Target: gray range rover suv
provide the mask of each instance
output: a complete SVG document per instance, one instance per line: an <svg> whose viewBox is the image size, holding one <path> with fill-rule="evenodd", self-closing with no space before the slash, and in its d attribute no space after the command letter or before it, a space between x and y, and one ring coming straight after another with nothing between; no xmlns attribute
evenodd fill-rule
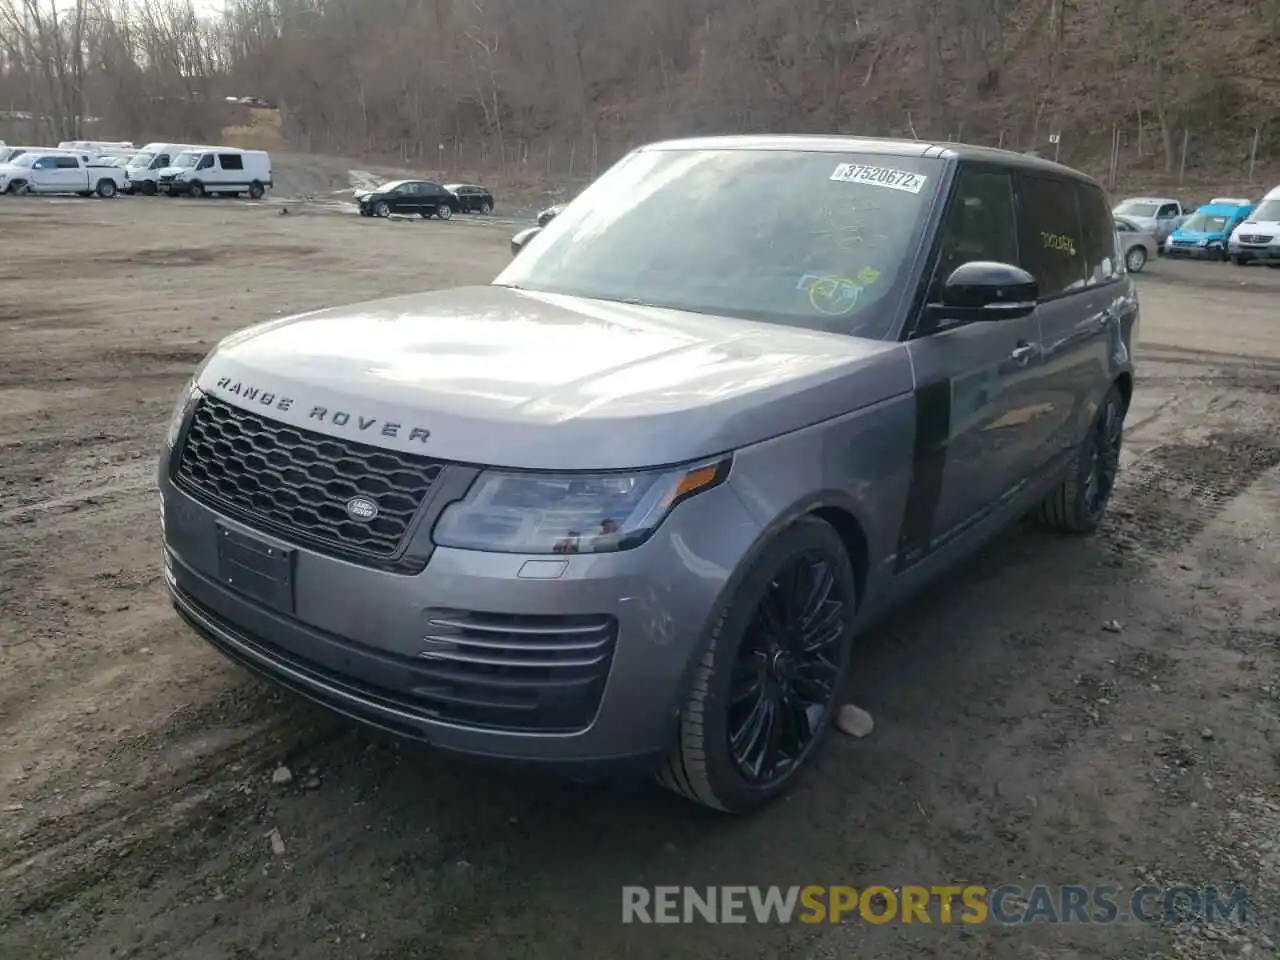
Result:
<svg viewBox="0 0 1280 960"><path fill-rule="evenodd" d="M824 740L863 625L1018 518L1033 511L1052 530L1086 534L1098 526L1117 475L1139 312L1103 189L1082 174L1038 158L963 145L820 137L737 137L675 141L640 148L617 163L529 241L491 285L410 295L275 320L225 338L204 361L174 408L161 468L166 579L177 612L224 655L345 715L452 752L573 767L644 763L670 788L720 811L748 811L787 790Z"/></svg>

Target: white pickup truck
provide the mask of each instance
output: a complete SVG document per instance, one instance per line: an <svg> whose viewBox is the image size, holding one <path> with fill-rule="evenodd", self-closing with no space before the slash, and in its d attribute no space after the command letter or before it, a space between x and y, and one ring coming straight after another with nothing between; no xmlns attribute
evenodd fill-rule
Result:
<svg viewBox="0 0 1280 960"><path fill-rule="evenodd" d="M57 151L30 151L19 156L10 163L0 167L0 193L77 194L83 196L97 195L104 198L114 197L125 182L126 172L123 167L109 165L110 161L89 159L77 154Z"/></svg>

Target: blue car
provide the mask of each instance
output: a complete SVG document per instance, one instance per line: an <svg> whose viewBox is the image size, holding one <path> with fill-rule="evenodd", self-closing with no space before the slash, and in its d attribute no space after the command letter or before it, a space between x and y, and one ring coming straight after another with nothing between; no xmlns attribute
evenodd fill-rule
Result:
<svg viewBox="0 0 1280 960"><path fill-rule="evenodd" d="M1164 252L1167 257L1188 258L1224 261L1228 258L1228 240L1235 228L1247 219L1257 205L1251 201L1238 198L1215 198L1209 203L1201 207L1168 237L1165 243Z"/></svg>

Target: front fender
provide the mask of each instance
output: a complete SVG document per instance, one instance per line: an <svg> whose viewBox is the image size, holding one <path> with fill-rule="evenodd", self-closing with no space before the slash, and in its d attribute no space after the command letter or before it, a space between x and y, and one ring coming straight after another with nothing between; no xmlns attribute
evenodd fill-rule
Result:
<svg viewBox="0 0 1280 960"><path fill-rule="evenodd" d="M841 509L857 522L866 545L866 566L861 607L871 607L892 575L892 565L911 478L915 431L915 395L906 391L882 402L737 451L729 485L736 491L750 515L763 528L758 545L762 548L781 530L802 515L826 506Z"/></svg>

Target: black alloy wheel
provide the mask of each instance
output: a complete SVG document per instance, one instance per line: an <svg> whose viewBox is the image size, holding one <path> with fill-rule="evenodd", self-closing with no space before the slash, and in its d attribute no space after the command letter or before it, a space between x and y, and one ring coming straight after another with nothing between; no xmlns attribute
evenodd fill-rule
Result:
<svg viewBox="0 0 1280 960"><path fill-rule="evenodd" d="M677 739L656 777L663 786L697 803L726 813L743 813L761 807L787 792L800 778L829 731L852 658L858 582L846 545L833 526L813 515L801 517L758 550L722 608L695 664L680 716Z"/></svg>
<svg viewBox="0 0 1280 960"><path fill-rule="evenodd" d="M730 753L737 771L749 782L767 787L781 780L806 759L833 706L841 671L841 646L850 600L841 593L834 563L818 550L792 557L768 585L757 606L735 660L731 682L728 726Z"/></svg>
<svg viewBox="0 0 1280 960"><path fill-rule="evenodd" d="M1100 519L1110 500L1118 476L1123 435L1124 403L1118 392L1110 391L1107 396L1093 429L1089 451L1090 460L1087 466L1082 493L1085 509L1091 518Z"/></svg>

